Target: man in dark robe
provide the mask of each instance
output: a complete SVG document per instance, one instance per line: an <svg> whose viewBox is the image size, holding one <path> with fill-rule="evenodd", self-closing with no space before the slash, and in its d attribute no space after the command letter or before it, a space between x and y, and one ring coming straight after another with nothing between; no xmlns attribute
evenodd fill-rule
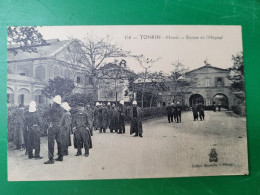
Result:
<svg viewBox="0 0 260 195"><path fill-rule="evenodd" d="M63 102L61 106L64 110L64 112L61 121L61 137L62 151L62 155L64 156L68 155L68 147L71 146L71 140L70 136L71 130L71 124L72 122L71 115L70 111L71 109L68 103L67 102Z"/></svg>
<svg viewBox="0 0 260 195"><path fill-rule="evenodd" d="M110 124L109 127L111 133L113 133L113 131L118 132L118 116L119 118L117 107L116 109L114 104L113 104L111 109L109 111Z"/></svg>
<svg viewBox="0 0 260 195"><path fill-rule="evenodd" d="M195 103L192 108L193 115L194 121L198 120L198 107Z"/></svg>
<svg viewBox="0 0 260 195"><path fill-rule="evenodd" d="M39 159L43 158L40 156L40 140L41 134L40 127L42 124L42 120L40 116L36 111L36 102L34 101L33 100L30 104L29 108L29 112L26 116L25 121L25 125L28 132L27 131L28 137L28 157L29 159L36 158L34 159ZM33 149L35 149L35 155L33 155Z"/></svg>
<svg viewBox="0 0 260 195"><path fill-rule="evenodd" d="M182 109L179 102L177 102L177 107L176 105L175 110L177 121L177 123L181 123L181 115Z"/></svg>
<svg viewBox="0 0 260 195"><path fill-rule="evenodd" d="M200 104L198 108L199 113L199 117L201 121L204 120L205 116L204 109L204 105L200 103Z"/></svg>
<svg viewBox="0 0 260 195"><path fill-rule="evenodd" d="M98 118L99 114L98 111L99 113L99 106L100 106L99 102L96 102L96 105L94 109L94 119L93 124L94 130L97 130L98 128L99 120L99 116Z"/></svg>
<svg viewBox="0 0 260 195"><path fill-rule="evenodd" d="M13 139L13 143L16 147L16 150L22 150L22 147L23 149L25 143L24 138L24 119L25 121L24 114L24 106L22 105L20 105L18 111L14 113L15 117L14 123L15 125L15 129Z"/></svg>
<svg viewBox="0 0 260 195"><path fill-rule="evenodd" d="M77 148L77 152L76 156L82 155L82 151L81 150L84 146L85 152L85 157L88 157L89 155L89 149L93 148L92 147L92 142L90 132L89 130L88 117L87 113L84 110L84 105L80 104L78 110L73 119L72 126L73 126L74 136L74 147Z"/></svg>
<svg viewBox="0 0 260 195"><path fill-rule="evenodd" d="M94 112L90 106L90 104L87 104L85 112L87 113L88 117L89 128L91 136L93 136L93 130L94 116Z"/></svg>
<svg viewBox="0 0 260 195"><path fill-rule="evenodd" d="M142 118L142 112L141 108L137 107L137 102L135 101L133 101L133 105L131 109L130 110L130 116L131 120L130 127L130 134L131 136L134 132L135 133L134 137L140 136L138 137L143 137Z"/></svg>
<svg viewBox="0 0 260 195"><path fill-rule="evenodd" d="M62 149L61 136L61 121L63 114L64 111L63 110L61 107L61 97L58 95L53 98L53 103L49 113L50 117L50 123L48 131L48 154L49 160L43 163L46 164L54 164L54 149L55 141L56 139L58 151L58 158L55 159L57 161L63 161Z"/></svg>
<svg viewBox="0 0 260 195"><path fill-rule="evenodd" d="M106 129L108 128L108 111L106 106L105 105L104 103L101 108L101 116L102 114L101 120L101 124L100 133L106 133Z"/></svg>
<svg viewBox="0 0 260 195"><path fill-rule="evenodd" d="M167 107L167 111L168 123L173 122L173 106L169 103Z"/></svg>
<svg viewBox="0 0 260 195"><path fill-rule="evenodd" d="M121 100L119 106L118 110L119 108L119 130L118 134L126 133L125 132L125 123L126 111L126 107L124 106L124 102L125 101Z"/></svg>

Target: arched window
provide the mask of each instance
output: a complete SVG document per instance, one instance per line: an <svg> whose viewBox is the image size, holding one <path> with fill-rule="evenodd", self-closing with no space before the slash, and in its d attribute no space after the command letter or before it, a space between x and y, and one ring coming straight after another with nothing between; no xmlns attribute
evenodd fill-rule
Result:
<svg viewBox="0 0 260 195"><path fill-rule="evenodd" d="M19 90L18 91L18 105L28 105L30 101L30 91L28 89L22 88Z"/></svg>
<svg viewBox="0 0 260 195"><path fill-rule="evenodd" d="M56 65L54 68L54 78L60 76L60 71L58 67Z"/></svg>
<svg viewBox="0 0 260 195"><path fill-rule="evenodd" d="M39 90L35 90L34 93L34 101L38 104L43 104L45 101L44 94L43 96L41 90L37 89Z"/></svg>
<svg viewBox="0 0 260 195"><path fill-rule="evenodd" d="M17 74L23 76L28 76L28 69L23 67L20 67L19 69L18 67Z"/></svg>
<svg viewBox="0 0 260 195"><path fill-rule="evenodd" d="M10 104L14 104L14 93L13 89L12 89L8 87L7 88L7 103Z"/></svg>
<svg viewBox="0 0 260 195"><path fill-rule="evenodd" d="M45 74L46 76L45 72L45 68L42 66L38 66L35 70L35 78L43 81L44 79L45 81Z"/></svg>

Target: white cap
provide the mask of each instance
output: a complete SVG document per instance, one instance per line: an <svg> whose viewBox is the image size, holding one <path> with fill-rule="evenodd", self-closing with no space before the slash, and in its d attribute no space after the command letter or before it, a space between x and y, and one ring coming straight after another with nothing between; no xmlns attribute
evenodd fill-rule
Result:
<svg viewBox="0 0 260 195"><path fill-rule="evenodd" d="M29 112L35 112L36 110L36 102L35 101L31 101L29 105Z"/></svg>
<svg viewBox="0 0 260 195"><path fill-rule="evenodd" d="M176 103L179 104L179 102Z"/></svg>
<svg viewBox="0 0 260 195"><path fill-rule="evenodd" d="M96 106L100 105L99 102L96 102Z"/></svg>
<svg viewBox="0 0 260 195"><path fill-rule="evenodd" d="M56 95L53 99L54 102L60 105L61 105L61 96L60 95Z"/></svg>
<svg viewBox="0 0 260 195"><path fill-rule="evenodd" d="M123 105L124 104L124 100L121 100L119 103Z"/></svg>
<svg viewBox="0 0 260 195"><path fill-rule="evenodd" d="M109 103L108 101L107 105L111 105L110 101Z"/></svg>
<svg viewBox="0 0 260 195"><path fill-rule="evenodd" d="M137 105L137 101L133 101L132 105L133 103L133 105Z"/></svg>
<svg viewBox="0 0 260 195"><path fill-rule="evenodd" d="M66 111L70 111L71 109L71 108L67 102L65 102L61 104L61 107L65 109Z"/></svg>
<svg viewBox="0 0 260 195"><path fill-rule="evenodd" d="M174 105L174 103L171 103L171 105Z"/></svg>

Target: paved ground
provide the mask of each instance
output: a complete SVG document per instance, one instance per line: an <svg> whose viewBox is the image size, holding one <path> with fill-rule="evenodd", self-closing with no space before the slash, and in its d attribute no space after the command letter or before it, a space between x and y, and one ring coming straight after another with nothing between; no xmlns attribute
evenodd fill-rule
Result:
<svg viewBox="0 0 260 195"><path fill-rule="evenodd" d="M99 134L96 130L92 139L94 148L90 150L90 156L86 158L85 156L75 157L76 150L71 146L69 150L69 156L65 157L63 162L56 162L52 165L44 165L43 162L47 160L47 142L46 138L42 138L41 152L42 160L30 160L24 155L24 151L13 151L9 146L8 157L8 179L13 181L44 180L73 180L96 179L133 178L164 177L175 177L196 176L211 175L248 174L247 153L246 124L245 118L237 117L229 115L224 112L213 112L207 111L205 121L193 121L191 112L182 113L183 122L178 124L176 123L168 123L166 117L143 122L144 134L143 138L129 136L129 126L126 127L126 134L121 135L108 133L104 134ZM212 148L215 148L218 154L218 163L209 162L209 154Z"/></svg>

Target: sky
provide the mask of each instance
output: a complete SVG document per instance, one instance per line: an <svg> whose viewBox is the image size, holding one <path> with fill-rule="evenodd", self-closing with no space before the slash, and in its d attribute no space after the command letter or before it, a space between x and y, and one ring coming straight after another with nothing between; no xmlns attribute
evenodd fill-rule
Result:
<svg viewBox="0 0 260 195"><path fill-rule="evenodd" d="M242 51L242 41L241 26L228 26L190 25L133 25L125 26L119 25L117 26L48 26L38 27L39 32L41 32L44 39L54 39L65 40L72 38L83 39L89 35L102 38L108 36L110 37L111 42L115 43L124 50L130 51L134 54L139 55L143 55L151 59L159 59L157 62L153 63L149 71L162 71L166 73L173 70L172 64L179 61L191 70L201 67L206 59L211 66L222 68L230 68L233 64L231 57ZM136 72L144 71L137 60L130 59L126 59L128 67Z"/></svg>

